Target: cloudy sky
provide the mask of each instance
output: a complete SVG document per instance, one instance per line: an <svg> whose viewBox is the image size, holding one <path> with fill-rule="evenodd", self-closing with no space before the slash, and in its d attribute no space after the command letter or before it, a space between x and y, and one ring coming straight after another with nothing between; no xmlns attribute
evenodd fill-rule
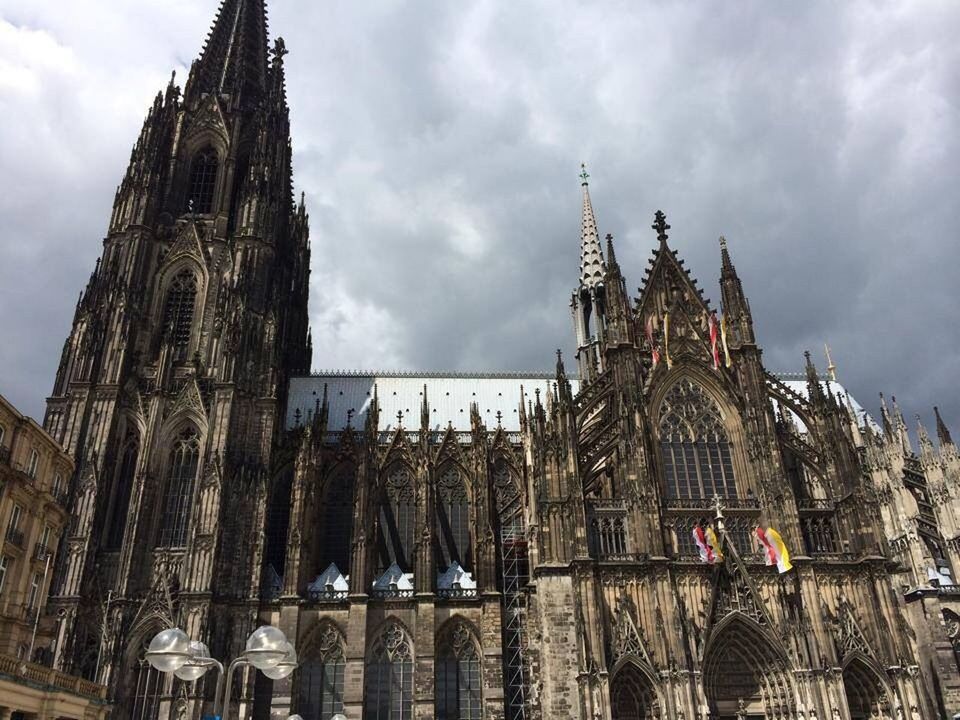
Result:
<svg viewBox="0 0 960 720"><path fill-rule="evenodd" d="M878 390L897 395L908 418L920 411L931 428L934 403L960 433L958 289L960 254L960 4L953 2L596 2L544 1L374 2L272 0L270 30L286 39L296 187L306 192L312 225L314 368L524 370L552 368L554 347L572 348L569 296L578 275L579 162L587 161L600 231L613 233L630 288L638 285L655 240L652 212L663 208L672 226L671 241L713 301L719 300L719 234L725 234L751 302L769 368L799 371L804 350L832 346L839 377L867 407L875 410ZM26 412L41 416L76 299L98 255L113 196L147 108L174 68L182 81L216 10L217 0L0 0L0 391Z"/></svg>

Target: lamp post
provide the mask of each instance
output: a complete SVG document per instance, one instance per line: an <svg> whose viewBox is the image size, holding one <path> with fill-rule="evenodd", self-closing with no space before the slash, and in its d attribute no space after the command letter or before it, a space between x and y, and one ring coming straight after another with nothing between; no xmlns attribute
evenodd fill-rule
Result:
<svg viewBox="0 0 960 720"><path fill-rule="evenodd" d="M214 718L221 720L221 713L228 710L234 672L238 666L251 665L273 680L281 679L290 675L297 666L297 656L294 648L281 630L267 625L257 628L247 639L244 653L232 661L225 672L223 664L210 656L207 646L202 642L190 640L186 634L178 628L163 630L152 639L146 653L146 659L153 668L164 673L172 673L181 680L194 681L200 678L212 667L216 667L219 674L214 696Z"/></svg>

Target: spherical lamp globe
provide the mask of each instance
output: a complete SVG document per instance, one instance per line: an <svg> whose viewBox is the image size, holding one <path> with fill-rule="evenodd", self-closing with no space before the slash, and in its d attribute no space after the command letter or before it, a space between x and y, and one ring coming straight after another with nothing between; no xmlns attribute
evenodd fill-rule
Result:
<svg viewBox="0 0 960 720"><path fill-rule="evenodd" d="M198 679L206 673L210 666L209 659L209 651L206 645L199 641L191 641L189 645L190 658L179 668L173 673L177 678L187 681L194 681Z"/></svg>
<svg viewBox="0 0 960 720"><path fill-rule="evenodd" d="M271 668L267 668L261 671L269 678L275 680L286 678L297 668L297 654L292 644L286 642L287 651L282 661Z"/></svg>
<svg viewBox="0 0 960 720"><path fill-rule="evenodd" d="M160 632L151 640L146 653L146 658L150 665L159 671L165 673L174 672L190 659L190 641L187 635L178 628L171 628Z"/></svg>
<svg viewBox="0 0 960 720"><path fill-rule="evenodd" d="M288 716L287 720L303 720L302 716L298 714Z"/></svg>
<svg viewBox="0 0 960 720"><path fill-rule="evenodd" d="M283 632L277 628L265 625L260 627L251 634L247 641L244 656L253 666L260 670L274 667L282 661L287 653L287 640Z"/></svg>

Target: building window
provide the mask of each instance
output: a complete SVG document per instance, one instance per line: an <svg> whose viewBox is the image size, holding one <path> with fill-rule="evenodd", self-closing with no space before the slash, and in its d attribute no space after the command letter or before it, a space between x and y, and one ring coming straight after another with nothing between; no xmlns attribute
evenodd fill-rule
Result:
<svg viewBox="0 0 960 720"><path fill-rule="evenodd" d="M10 560L7 556L0 556L0 594L2 594L4 588L6 576Z"/></svg>
<svg viewBox="0 0 960 720"><path fill-rule="evenodd" d="M198 471L200 446L198 433L191 428L179 434L171 451L167 476L166 490L158 543L157 547L182 547L186 545L194 483Z"/></svg>
<svg viewBox="0 0 960 720"><path fill-rule="evenodd" d="M181 361L186 359L191 337L197 290L196 276L191 272L184 270L176 276L168 289L164 307L163 324L165 338L173 349L174 360Z"/></svg>
<svg viewBox="0 0 960 720"><path fill-rule="evenodd" d="M302 716L319 720L330 720L334 715L343 711L344 674L345 670L345 655L341 635L334 627L327 625L321 634L316 652L299 666L299 698L297 712Z"/></svg>
<svg viewBox="0 0 960 720"><path fill-rule="evenodd" d="M439 644L437 652L435 685L436 699L436 720L480 720L482 716L480 660L476 645L470 632L465 624L458 622L451 631L445 634Z"/></svg>
<svg viewBox="0 0 960 720"><path fill-rule="evenodd" d="M366 665L364 703L364 720L410 720L412 716L413 676L413 656L411 644L402 628L395 621L386 625L371 649Z"/></svg>
<svg viewBox="0 0 960 720"><path fill-rule="evenodd" d="M218 157L216 151L209 147L197 153L191 164L186 210L191 213L198 214L211 214L218 168Z"/></svg>
<svg viewBox="0 0 960 720"><path fill-rule="evenodd" d="M717 406L700 386L686 379L677 382L667 393L664 399L659 422L660 444L664 469L666 497L683 499L720 497L736 499L737 493L728 438Z"/></svg>
<svg viewBox="0 0 960 720"><path fill-rule="evenodd" d="M10 518L6 534L6 539L17 546L22 547L24 541L23 534L19 527L22 515L22 510L21 506L15 504L12 509Z"/></svg>
<svg viewBox="0 0 960 720"><path fill-rule="evenodd" d="M125 530L128 507L135 478L139 447L138 438L132 434L127 437L122 450L115 483L114 499L107 528L105 549L117 549L121 547Z"/></svg>
<svg viewBox="0 0 960 720"><path fill-rule="evenodd" d="M465 569L470 570L470 505L463 476L459 469L451 465L441 471L436 484L436 512L435 545L438 569L442 572L456 561Z"/></svg>
<svg viewBox="0 0 960 720"><path fill-rule="evenodd" d="M380 564L380 574L395 563L405 572L413 572L413 554L416 508L412 473L405 467L396 467L387 474L385 483L384 496L379 515L378 545Z"/></svg>
<svg viewBox="0 0 960 720"><path fill-rule="evenodd" d="M36 449L32 449L30 455L27 470L27 474L32 478L36 478L39 461L39 455Z"/></svg>
<svg viewBox="0 0 960 720"><path fill-rule="evenodd" d="M621 557L627 554L626 543L625 514L598 513L590 516L590 541L594 557L601 558Z"/></svg>
<svg viewBox="0 0 960 720"><path fill-rule="evenodd" d="M353 514L353 498L355 483L355 469L351 466L345 465L337 469L328 477L323 499L321 536L318 561L319 570L324 570L333 562L344 575L349 573L351 535Z"/></svg>
<svg viewBox="0 0 960 720"><path fill-rule="evenodd" d="M50 553L50 542L51 528L45 524L39 540L35 548L35 558L41 561L45 561Z"/></svg>
<svg viewBox="0 0 960 720"><path fill-rule="evenodd" d="M61 474L57 473L54 478L52 489L52 494L55 498L59 500L61 495L63 483Z"/></svg>

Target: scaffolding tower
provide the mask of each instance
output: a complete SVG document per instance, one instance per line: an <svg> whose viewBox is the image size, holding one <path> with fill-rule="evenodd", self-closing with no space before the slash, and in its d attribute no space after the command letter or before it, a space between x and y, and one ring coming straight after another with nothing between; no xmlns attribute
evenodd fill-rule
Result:
<svg viewBox="0 0 960 720"><path fill-rule="evenodd" d="M523 508L520 495L508 474L497 472L495 479L500 535L499 551L502 580L501 609L502 613L505 720L525 720L525 704L528 693L528 672L524 662L526 605L527 601L526 590L529 580L528 552Z"/></svg>

